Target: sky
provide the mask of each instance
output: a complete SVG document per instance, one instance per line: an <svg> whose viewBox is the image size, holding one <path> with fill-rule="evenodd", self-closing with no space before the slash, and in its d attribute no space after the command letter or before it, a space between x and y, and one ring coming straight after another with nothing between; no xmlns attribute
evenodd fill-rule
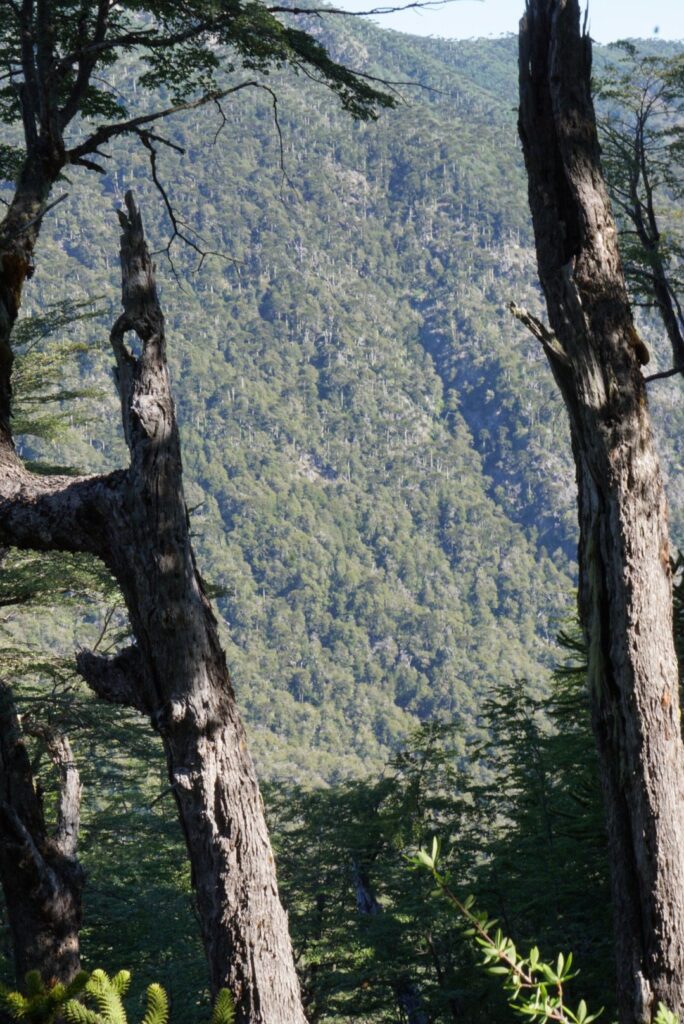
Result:
<svg viewBox="0 0 684 1024"><path fill-rule="evenodd" d="M456 38L496 35L517 31L518 21L524 9L524 0L456 0L434 9L409 10L376 18L379 23L397 30L417 34ZM606 43L621 38L634 37L647 38L657 35L666 39L684 39L684 0L589 0L589 24L592 37L599 42ZM332 0L333 4L348 10L363 11L378 7L398 6L407 0ZM582 6L586 7L586 0L581 0Z"/></svg>

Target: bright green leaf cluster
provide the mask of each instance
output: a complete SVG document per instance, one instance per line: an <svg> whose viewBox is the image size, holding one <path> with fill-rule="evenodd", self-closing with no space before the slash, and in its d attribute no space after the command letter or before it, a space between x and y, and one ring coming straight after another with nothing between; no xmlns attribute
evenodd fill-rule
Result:
<svg viewBox="0 0 684 1024"><path fill-rule="evenodd" d="M679 1017L673 1013L663 1004L659 1002L657 1013L653 1024L679 1024Z"/></svg>
<svg viewBox="0 0 684 1024"><path fill-rule="evenodd" d="M85 987L88 981L88 976L86 972L79 973L69 985L57 984L49 986L44 983L38 971L29 971L26 976L26 994L0 986L0 1009L4 1010L13 1020L27 1022L27 1024L51 1024L60 1009L66 1002L75 998Z"/></svg>
<svg viewBox="0 0 684 1024"><path fill-rule="evenodd" d="M461 901L451 889L447 877L438 870L439 840L434 838L430 854L422 848L409 862L411 867L425 869L431 872L437 890L454 907L466 924L465 934L472 937L482 953L482 964L490 974L502 977L504 986L510 994L510 1006L518 1015L539 1024L554 1022L558 1024L589 1024L597 1019L602 1010L589 1015L585 1001L581 1000L574 1011L566 1004L565 984L576 975L572 971L572 954L559 953L554 964L543 961L537 947L532 948L527 957L521 957L515 945L486 913L475 909L473 896ZM676 1020L665 1017L661 1024L676 1024Z"/></svg>
<svg viewBox="0 0 684 1024"><path fill-rule="evenodd" d="M51 986L45 984L36 970L26 975L26 995L0 986L0 1009L5 1010L12 1019L30 1024L53 1024L59 1018L70 1024L129 1024L123 1001L130 985L131 973L123 969L111 977L103 970L97 969L90 975L81 972L70 985L58 984ZM163 987L155 983L147 988L145 1013L140 1024L168 1024L169 1017L168 997ZM221 989L212 1010L211 1024L235 1024L235 1006L231 993L226 989Z"/></svg>

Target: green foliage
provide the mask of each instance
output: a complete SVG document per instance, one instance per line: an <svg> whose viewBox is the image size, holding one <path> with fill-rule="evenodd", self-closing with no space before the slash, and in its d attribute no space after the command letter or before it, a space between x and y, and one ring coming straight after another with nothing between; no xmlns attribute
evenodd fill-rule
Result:
<svg viewBox="0 0 684 1024"><path fill-rule="evenodd" d="M572 972L572 954L565 955L560 952L554 964L541 960L538 947L533 947L526 958L519 954L513 941L505 935L494 920L489 919L487 913L476 909L473 896L462 901L452 889L449 877L438 869L439 842L434 838L431 851L421 849L409 862L414 869L425 869L430 873L437 890L460 916L465 926L465 934L472 938L481 951L482 964L489 974L501 977L505 989L510 993L509 1004L518 1016L537 1022L557 1022L561 1024L590 1024L597 1019L602 1010L589 1015L585 1000L580 1000L574 1012L567 1003L566 984L577 975Z"/></svg>
<svg viewBox="0 0 684 1024"><path fill-rule="evenodd" d="M52 985L44 983L37 971L29 971L26 976L25 982L26 994L11 990L0 984L0 1006L13 1020L26 1022L26 1024L51 1024L62 1009L67 1001L72 1000L83 991L88 981L88 974L82 971L69 985L57 984Z"/></svg>
<svg viewBox="0 0 684 1024"><path fill-rule="evenodd" d="M473 970L473 956L446 906L426 900L429 878L406 877L402 853L440 832L447 868L501 918L518 947L572 948L583 964L583 990L592 1006L610 999L609 893L579 658L571 694L554 682L553 706L545 701L557 627L572 602L575 507L565 425L542 355L510 325L504 306L511 296L535 306L525 189L509 99L515 88L515 48L510 39L456 43L410 39L349 19L328 30L323 19L315 27L333 57L375 75L426 85L375 126L349 125L323 91L273 71L290 190L283 178L269 95L240 93L215 147L207 114L179 114L170 137L187 151L159 157L171 195L187 222L238 262L206 261L197 275L189 253L177 255L182 291L158 260L198 563L219 587L218 611L229 661L262 776L275 783L266 794L306 997L319 1022L397 1020L397 990L408 975L439 1024L466 1009L473 1024L500 1024L508 1008ZM88 872L83 945L90 964L136 963L135 986L160 978L183 1022L197 1022L204 971L183 850L159 743L139 719L93 702L69 673L74 646L96 644L106 623L97 579L69 583L77 566L24 554L14 562L22 602L5 607L2 651L22 652L21 711L50 709L71 734L84 781L82 857ZM84 319L66 330L73 351L51 394L83 388L83 424L63 436L22 436L22 453L35 465L73 465L95 473L126 464L117 403L102 345L119 305L116 222L109 208L134 183L155 249L168 238L143 154L115 142L106 174L93 181L72 167L73 194L45 217L39 263L24 302L26 314L105 293L106 322ZM139 80L151 65L132 51L107 68L108 89L134 114L146 103ZM654 390L651 399L669 469L681 465L682 403ZM671 470L668 484L675 535L682 533L683 476ZM359 913L354 877L368 884L383 912ZM166 104L185 71L178 51L158 99ZM120 637L126 619L116 613L99 649ZM32 407L69 425L67 404ZM125 955L112 949L112 934L126 942ZM38 772L50 800L49 776ZM59 683L49 665L60 659Z"/></svg>
<svg viewBox="0 0 684 1024"><path fill-rule="evenodd" d="M155 983L149 986L147 990L147 1005L145 1014L141 1024L167 1024L168 1018L168 999L165 991L160 985Z"/></svg>
<svg viewBox="0 0 684 1024"><path fill-rule="evenodd" d="M12 126L22 124L22 91L14 81L20 74L31 87L23 101L23 123L29 142L38 125L30 125L40 103L34 85L41 62L34 66L33 53L44 55L50 50L50 101L57 104L61 121L67 126L77 116L98 125L87 152L97 152L103 137L117 136L129 115L129 105L104 76L121 56L135 52L138 65L137 83L144 101L143 113L149 116L151 103L160 111L168 109L168 102L161 102L160 92L170 97L174 107L202 97L217 101L230 85L232 72L249 72L251 84L265 85L263 80L274 69L289 68L325 83L352 115L361 119L375 118L377 108L394 106L395 98L364 76L333 60L319 40L296 25L297 17L284 18L288 7L274 13L258 0L192 0L179 6L174 0L152 0L112 4L103 16L102 3L71 0L53 0L46 11L4 5L0 13L0 62L10 83L0 88L0 120ZM0 152L0 173L11 182L16 176L22 151L6 144ZM236 85L242 89L247 78L243 73ZM30 59L24 44L28 38Z"/></svg>
<svg viewBox="0 0 684 1024"><path fill-rule="evenodd" d="M338 20L324 41L341 61L345 54L369 74L418 81L435 88L373 127L349 125L323 91L304 94L302 84L274 75L289 176L298 190L285 189L267 98L243 93L230 109L230 125L214 148L205 142L207 120L188 113L178 117L176 140L187 156L169 152L160 166L185 220L239 263L205 262L201 274L184 276L184 291L168 287L166 263L158 267L169 328L171 368L182 430L188 501L200 568L223 591L217 602L227 653L262 775L325 782L378 769L424 719L458 712L476 734L482 697L494 680L526 676L539 687L552 654L553 619L572 588L566 560L555 566L545 545L527 526L542 505L553 522L574 514L567 497L529 496L543 479L563 476L523 467L523 452L561 449L552 382L543 383L542 365L520 367L503 314L490 329L476 277L489 274L514 243L493 237L503 203L518 227L524 224L524 183L493 167L483 185L484 149L495 155L511 118L484 86L483 68L456 69L450 49L428 42L425 62L418 67L414 44L361 23ZM105 213L126 182L136 181L153 247L164 246L164 232L142 154L113 147L111 171L99 182L83 182L78 212L68 199L45 221L44 256L31 283L31 301L57 301L59 287L44 267L66 247L67 284L79 295L111 285L112 308L117 306L116 225ZM91 358L82 379L108 389L95 421L66 442L27 438L23 453L35 462L69 462L97 472L124 463L115 396L103 365ZM491 427L507 439L504 452L493 432L483 447L482 394L491 386L507 391ZM528 372L535 375L535 427L523 430L521 388ZM110 82L128 96L139 67L132 56L109 71ZM493 282L503 306L508 290L528 287L516 262ZM456 89L464 124L458 141L448 129ZM490 58L498 76L512 54L497 44ZM453 337L447 329L455 294L463 314ZM443 206L449 190L463 199L463 216ZM190 270L189 253L178 254L177 272Z"/></svg>
<svg viewBox="0 0 684 1024"><path fill-rule="evenodd" d="M104 970L96 969L89 975L85 972L80 974L68 985L46 985L37 972L29 972L26 977L26 995L0 986L0 1005L12 1019L30 1024L53 1024L58 1019L63 1019L69 1024L129 1024L123 1000L128 991L131 979L130 972L123 970L111 977ZM163 987L154 982L147 988L145 1013L140 1024L168 1024L169 1016L168 998ZM235 1024L235 1007L230 991L221 989L212 1008L211 1024Z"/></svg>
<svg viewBox="0 0 684 1024"><path fill-rule="evenodd" d="M491 780L477 787L475 798L483 846L488 852L477 872L476 888L479 898L496 901L497 910L521 947L540 944L546 949L569 945L583 964L584 997L591 1003L605 1004L612 1013L613 983L612 927L607 845L597 763L586 684L586 658L584 640L576 623L560 633L561 662L551 674L546 696L539 701L521 681L512 688L497 687L484 708L490 739L475 751L480 763L492 770Z"/></svg>
<svg viewBox="0 0 684 1024"><path fill-rule="evenodd" d="M654 1024L679 1024L679 1017L671 1012L664 1004L660 1003L658 1005L656 1016L654 1019Z"/></svg>
<svg viewBox="0 0 684 1024"><path fill-rule="evenodd" d="M160 155L160 171L184 220L238 263L207 261L195 276L190 253L178 253L179 291L160 259L159 274L169 326L169 352L182 433L188 498L199 565L223 592L217 602L227 653L262 776L325 782L378 770L422 720L459 713L468 736L483 735L480 710L493 685L527 678L538 696L554 653L553 636L570 603L575 541L573 478L564 420L541 353L509 323L505 305L512 294L533 307L525 189L512 115L502 98L515 88L515 50L510 40L454 44L411 40L347 18L327 32L323 18L319 31L331 54L371 74L430 86L410 93L412 101L372 126L350 126L323 90L303 93L304 83L273 73L291 191L284 183L268 97L242 94L226 112L229 120L215 147L207 142L208 115L180 114L172 137L187 153ZM116 144L102 180L79 180L78 192L45 217L41 260L26 298L33 313L64 298L106 293L113 315L118 305L117 230L108 207L134 181L154 247L164 247L166 231L153 189L148 189L144 154ZM26 437L22 451L32 462L100 471L125 464L116 399L99 345L78 359L79 382L104 394L80 404L97 416L61 441ZM684 410L661 390L652 396L667 466L679 465ZM133 83L142 69L132 53L108 70L108 80L134 109ZM684 478L669 472L674 536L681 532ZM80 344L108 333L93 321L75 326L69 340ZM94 631L86 624L74 627L74 642L86 644ZM36 636L37 621L22 626L24 637Z"/></svg>
<svg viewBox="0 0 684 1024"><path fill-rule="evenodd" d="M80 1001L69 1000L61 1010L68 1024L128 1024L122 998L126 993L130 984L130 973L122 970L111 978L101 968L93 971L84 988L85 999L89 998L97 1006L97 1012L86 1008ZM154 1022L154 1024L166 1024L163 1020Z"/></svg>
<svg viewBox="0 0 684 1024"><path fill-rule="evenodd" d="M68 338L77 325L95 320L102 315L91 302L76 302L65 300L35 316L21 319L13 335L14 362L13 371L13 428L20 446L25 438L39 438L49 442L64 438L74 426L82 426L92 420L94 400L102 398L102 388L84 385L83 372L92 354L92 346Z"/></svg>
<svg viewBox="0 0 684 1024"><path fill-rule="evenodd" d="M235 1005L231 994L228 989L221 989L214 1004L211 1020L211 1024L234 1024L235 1018ZM667 1022L662 1023L667 1024Z"/></svg>
<svg viewBox="0 0 684 1024"><path fill-rule="evenodd" d="M684 315L680 304L684 282L681 271L684 254L684 235L682 229L681 200L684 196L684 175L682 171L682 156L684 152L684 56L680 53L648 52L626 40L613 47L615 58L606 64L597 82L597 92L602 101L603 114L600 123L604 167L620 230L620 246L627 278L636 306L658 310L668 331L668 317L678 323L679 349L684 328Z"/></svg>
<svg viewBox="0 0 684 1024"><path fill-rule="evenodd" d="M456 729L434 723L424 726L390 764L381 778L349 783L324 790L303 792L283 787L266 787L265 800L278 860L279 885L286 904L308 1013L317 1021L359 1019L372 1023L396 1019L397 993L407 986L416 988L422 1005L433 1020L449 1019L456 1000L477 1011L478 987L465 980L472 963L454 938L454 926L429 903L429 885L407 878L403 851L424 840L429 829L439 827L446 835L464 838L463 774L458 765L464 744Z"/></svg>

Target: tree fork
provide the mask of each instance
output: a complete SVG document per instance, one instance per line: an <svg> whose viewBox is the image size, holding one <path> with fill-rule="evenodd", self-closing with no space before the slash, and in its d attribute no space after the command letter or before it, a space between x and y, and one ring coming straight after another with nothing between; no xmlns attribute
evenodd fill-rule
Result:
<svg viewBox="0 0 684 1024"><path fill-rule="evenodd" d="M662 1000L674 1013L684 1014L684 757L679 722L678 673L672 633L672 584L669 562L666 500L652 434L638 347L617 244L617 234L601 169L591 89L591 40L580 31L579 0L528 0L520 28L520 132L527 169L539 273L552 330L540 338L568 411L578 482L580 610L588 645L593 728L598 749L611 857L618 978L618 1002L621 1024L648 1024Z"/></svg>

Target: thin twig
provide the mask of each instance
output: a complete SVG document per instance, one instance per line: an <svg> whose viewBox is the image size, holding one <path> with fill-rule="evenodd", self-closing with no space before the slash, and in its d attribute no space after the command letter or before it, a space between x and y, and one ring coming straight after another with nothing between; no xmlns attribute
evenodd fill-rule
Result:
<svg viewBox="0 0 684 1024"><path fill-rule="evenodd" d="M665 371L658 372L644 377L644 381L648 383L656 380L668 378L680 374L684 374L684 366L677 367L671 368Z"/></svg>
<svg viewBox="0 0 684 1024"><path fill-rule="evenodd" d="M101 631L92 649L93 654L96 650L97 651L108 629L112 619L117 609L117 605L114 605L106 611L105 614Z"/></svg>
<svg viewBox="0 0 684 1024"><path fill-rule="evenodd" d="M151 173L153 182L162 199L171 223L172 233L165 247L150 253L154 255L164 253L168 260L174 277L180 288L183 286L171 254L171 250L175 240L179 239L196 252L200 258L195 272L199 272L207 256L215 256L235 264L236 260L217 250L202 249L186 232L188 226L176 213L157 171L157 151L153 143L157 141L178 148L173 144L147 131L136 129L135 133L148 151L149 155Z"/></svg>
<svg viewBox="0 0 684 1024"><path fill-rule="evenodd" d="M277 6L271 6L267 8L269 13L285 13L293 15L334 15L360 17L381 16L413 9L439 9L455 0L417 0L402 5L371 8L363 11L353 11L332 7L320 7L308 8Z"/></svg>

